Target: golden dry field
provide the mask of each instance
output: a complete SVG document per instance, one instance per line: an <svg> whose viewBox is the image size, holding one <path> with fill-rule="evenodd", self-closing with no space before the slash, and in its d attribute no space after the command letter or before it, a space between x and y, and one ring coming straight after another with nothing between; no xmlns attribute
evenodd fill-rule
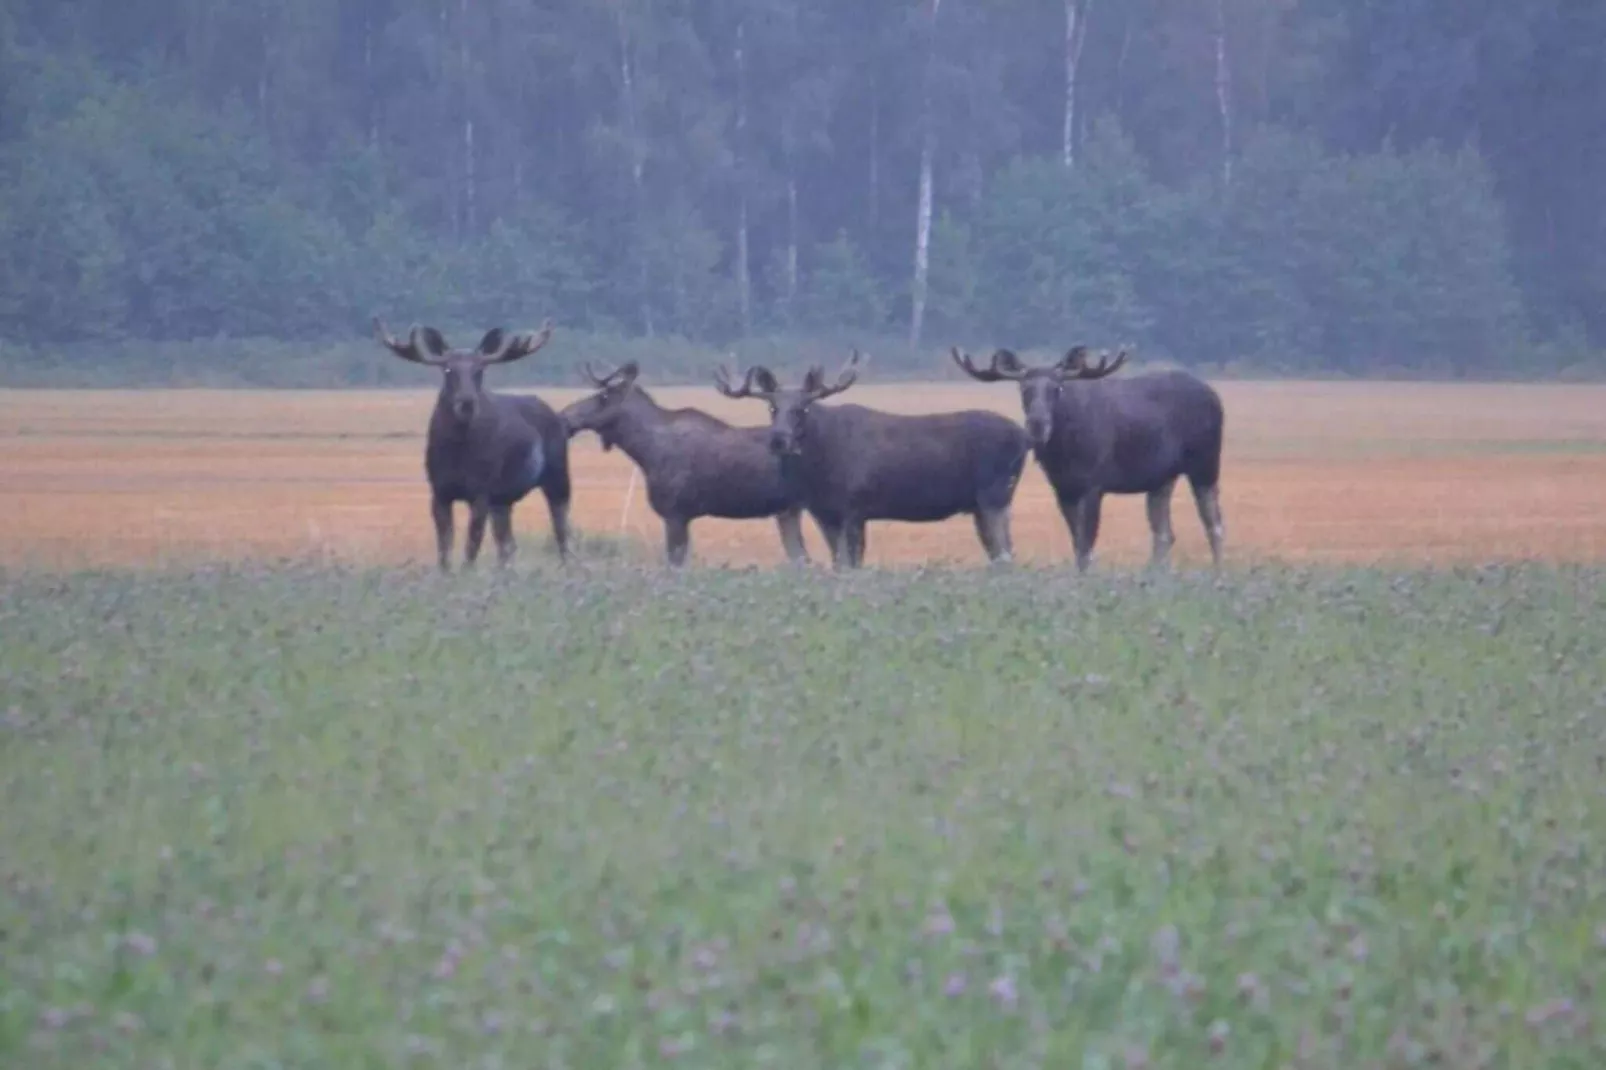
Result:
<svg viewBox="0 0 1606 1070"><path fill-rule="evenodd" d="M163 563L199 558L314 557L389 563L433 561L433 543L422 464L422 432L434 397L431 391L0 391L0 565L56 568ZM1519 559L1606 560L1606 386L1228 382L1220 384L1229 420L1222 492L1230 561L1453 563ZM585 535L631 536L657 556L662 532L623 454L603 453L589 433L572 442L575 523ZM872 523L867 562L983 561L968 518L937 524ZM899 412L987 407L1019 419L1017 393L1004 385L863 384L850 400ZM1018 559L1039 562L1069 560L1069 536L1034 461L1016 497L1014 527ZM703 520L693 524L693 560L708 564L774 564L783 560L773 523ZM1107 498L1097 562L1124 566L1142 563L1149 550L1141 497ZM726 400L705 386L656 390L663 405L694 405L738 422L760 422L762 406ZM1173 502L1179 564L1199 564L1208 556L1185 484ZM525 557L535 553L549 531L544 502L537 493L514 514ZM556 407L581 396L581 390L540 391ZM826 556L816 528L805 522L811 555Z"/></svg>

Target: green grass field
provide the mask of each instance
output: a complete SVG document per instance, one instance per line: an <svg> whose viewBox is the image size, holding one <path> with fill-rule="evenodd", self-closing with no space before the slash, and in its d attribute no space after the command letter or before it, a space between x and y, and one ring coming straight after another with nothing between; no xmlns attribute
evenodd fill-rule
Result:
<svg viewBox="0 0 1606 1070"><path fill-rule="evenodd" d="M1535 566L1433 573L1257 570L1162 576L1027 569L834 574L608 567L461 576L285 567L152 574L0 575L0 1064L9 1067L1088 1067L1602 1067L1606 1053L1606 571Z"/></svg>

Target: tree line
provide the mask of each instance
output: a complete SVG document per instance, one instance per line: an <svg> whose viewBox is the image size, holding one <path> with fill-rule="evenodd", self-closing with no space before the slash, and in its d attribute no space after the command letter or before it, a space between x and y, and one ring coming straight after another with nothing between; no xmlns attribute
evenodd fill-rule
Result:
<svg viewBox="0 0 1606 1070"><path fill-rule="evenodd" d="M1026 349L1123 342L1183 364L1358 373L1389 369L1473 375L1574 365L1606 343L1606 141L1596 113L1606 94L1606 6L1584 0L1420 0L654 0L4 0L0 12L0 346L90 361L151 345L306 345L362 335L373 312L471 330L553 314L566 332L697 348L846 334L893 340L894 363L962 339Z"/></svg>

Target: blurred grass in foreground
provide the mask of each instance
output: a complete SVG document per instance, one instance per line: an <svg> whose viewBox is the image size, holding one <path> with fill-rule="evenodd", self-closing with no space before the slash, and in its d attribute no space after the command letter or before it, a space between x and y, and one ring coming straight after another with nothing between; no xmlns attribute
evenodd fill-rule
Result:
<svg viewBox="0 0 1606 1070"><path fill-rule="evenodd" d="M833 574L607 567L442 577L425 572L236 568L150 574L0 575L0 1063L9 1066L837 1066L1278 1067L1603 1065L1601 987L1606 981L1606 572L1532 567L1411 573L1251 570L1216 578L1025 569Z"/></svg>

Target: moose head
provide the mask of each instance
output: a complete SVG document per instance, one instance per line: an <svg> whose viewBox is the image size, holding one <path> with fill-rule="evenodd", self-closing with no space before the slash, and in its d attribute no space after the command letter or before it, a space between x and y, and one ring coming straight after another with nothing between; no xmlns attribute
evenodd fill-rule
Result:
<svg viewBox="0 0 1606 1070"><path fill-rule="evenodd" d="M605 451L613 449L616 443L613 427L623 405L635 390L635 383L639 373L639 365L633 360L599 375L588 361L576 369L596 392L569 405L562 412L570 437L582 431L591 430L597 434Z"/></svg>
<svg viewBox="0 0 1606 1070"><path fill-rule="evenodd" d="M1065 382L1096 380L1112 374L1125 363L1128 353L1124 348L1112 361L1106 352L1097 365L1089 364L1089 347L1078 345L1071 348L1059 362L1049 366L1029 367L1013 352L1007 349L995 350L989 366L980 368L956 346L951 351L956 364L972 378L982 382L1014 381L1019 383L1027 433L1034 445L1043 446L1053 434L1054 413Z"/></svg>
<svg viewBox="0 0 1606 1070"><path fill-rule="evenodd" d="M412 325L405 343L392 336L376 316L373 321L377 339L398 357L411 362L440 368L444 376L438 403L460 427L469 425L484 407L483 369L492 365L506 363L531 355L547 343L554 329L548 319L538 331L510 334L500 326L488 330L474 350L452 349L440 331L433 327Z"/></svg>
<svg viewBox="0 0 1606 1070"><path fill-rule="evenodd" d="M816 364L809 369L798 387L785 389L770 370L762 366L754 366L748 369L739 385L733 385L732 375L723 368L717 369L714 376L716 388L727 398L760 398L768 403L771 415L770 449L778 455L796 455L802 452L807 435L807 415L815 402L845 391L856 381L861 355L855 348L839 373L834 383L826 385L824 368Z"/></svg>

